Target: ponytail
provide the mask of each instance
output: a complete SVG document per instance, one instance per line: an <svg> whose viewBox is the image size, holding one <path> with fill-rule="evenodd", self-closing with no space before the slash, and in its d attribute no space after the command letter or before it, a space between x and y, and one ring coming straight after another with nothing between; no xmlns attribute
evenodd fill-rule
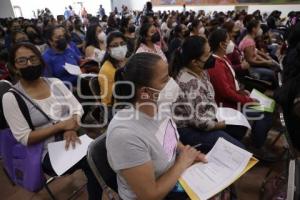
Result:
<svg viewBox="0 0 300 200"><path fill-rule="evenodd" d="M180 47L176 49L173 53L171 59L171 63L169 67L169 75L175 79L178 75L181 69L184 67L182 61L182 48Z"/></svg>

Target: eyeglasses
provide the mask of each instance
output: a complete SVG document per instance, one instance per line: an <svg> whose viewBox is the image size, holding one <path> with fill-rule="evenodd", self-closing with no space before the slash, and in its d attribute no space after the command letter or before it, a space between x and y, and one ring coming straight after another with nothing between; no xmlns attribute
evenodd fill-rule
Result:
<svg viewBox="0 0 300 200"><path fill-rule="evenodd" d="M122 42L118 44L119 43L117 43L109 45L109 47L113 48L121 46L125 46L126 44L126 42Z"/></svg>
<svg viewBox="0 0 300 200"><path fill-rule="evenodd" d="M15 63L21 65L26 65L28 64L28 60L29 60L31 64L36 65L41 63L40 59L39 57L34 55L35 56L25 57L20 57L15 59Z"/></svg>

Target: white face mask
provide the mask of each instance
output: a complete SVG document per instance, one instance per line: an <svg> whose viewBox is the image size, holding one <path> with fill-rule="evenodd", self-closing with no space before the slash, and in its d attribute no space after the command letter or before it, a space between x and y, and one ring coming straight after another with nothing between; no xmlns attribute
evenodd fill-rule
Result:
<svg viewBox="0 0 300 200"><path fill-rule="evenodd" d="M173 78L170 78L169 80L162 90L159 92L157 102L158 110L157 117L161 119L167 117L165 116L170 116L172 115L171 108L172 104L176 101L178 97L180 92L180 88L179 86Z"/></svg>
<svg viewBox="0 0 300 200"><path fill-rule="evenodd" d="M205 33L205 28L202 26L199 30L199 34L200 34L204 35Z"/></svg>
<svg viewBox="0 0 300 200"><path fill-rule="evenodd" d="M177 26L177 22L173 22L172 24L172 28L175 28L173 27Z"/></svg>
<svg viewBox="0 0 300 200"><path fill-rule="evenodd" d="M230 54L234 51L235 45L230 39L229 45L228 43L226 50L226 54Z"/></svg>
<svg viewBox="0 0 300 200"><path fill-rule="evenodd" d="M122 46L111 48L110 53L111 57L119 61L121 61L125 59L127 52L128 48L127 50L127 45L124 45Z"/></svg>
<svg viewBox="0 0 300 200"><path fill-rule="evenodd" d="M97 35L97 39L100 41L101 41L105 43L106 41L106 35L103 31Z"/></svg>
<svg viewBox="0 0 300 200"><path fill-rule="evenodd" d="M263 34L263 29L262 31L261 27L257 33L257 36L262 36Z"/></svg>

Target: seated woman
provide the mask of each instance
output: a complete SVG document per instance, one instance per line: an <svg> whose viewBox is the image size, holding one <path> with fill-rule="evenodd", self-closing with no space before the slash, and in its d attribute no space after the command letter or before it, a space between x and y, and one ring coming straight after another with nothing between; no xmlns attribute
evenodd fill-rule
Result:
<svg viewBox="0 0 300 200"><path fill-rule="evenodd" d="M274 61L268 56L256 49L255 37L261 35L262 35L263 31L260 27L260 22L254 19L252 19L247 25L247 34L240 43L239 45L239 49L244 53L245 59L250 65L250 74L254 77L262 80L267 81L272 83L275 88L277 84L274 68L275 69L276 65Z"/></svg>
<svg viewBox="0 0 300 200"><path fill-rule="evenodd" d="M169 118L158 119L155 117L159 111L159 104L158 99L163 98L171 104L177 97L179 88L175 81L168 74L168 65L157 55L149 53L140 53L132 56L127 63L116 75L117 81L128 81L134 84L134 88L126 84L118 84L115 89L118 96L123 97L120 101L130 106L116 113L108 128L106 142L108 160L111 167L117 173L118 187L118 193L123 200L146 199L174 199L183 200L187 199L187 195L183 192L173 192L179 178L184 171L195 162L206 161L203 154L192 147L183 145L180 143L175 123ZM166 91L172 92L172 96L166 97Z"/></svg>
<svg viewBox="0 0 300 200"><path fill-rule="evenodd" d="M46 64L45 74L50 77L55 77L59 79L67 84L71 84L72 86L76 86L77 82L78 76L72 75L67 72L63 66L67 63L79 66L80 62L80 58L76 52L68 46L68 44L66 36L66 32L63 28L59 26L54 26L56 27L51 27L48 31L48 42L50 46L50 48L46 50L44 54L43 53L43 58Z"/></svg>
<svg viewBox="0 0 300 200"><path fill-rule="evenodd" d="M233 69L234 69L237 74L238 77L249 74L248 73L248 70L250 67L249 63L245 60L243 54L239 49L235 42L235 38L239 31L233 21L228 21L223 24L223 28L226 29L229 35L230 39L230 41L226 49L226 54L227 58L231 61Z"/></svg>
<svg viewBox="0 0 300 200"><path fill-rule="evenodd" d="M216 31L212 32L209 38L209 43L211 47L213 53L216 60L213 68L208 70L211 82L214 88L216 94L215 98L217 103L222 106L227 107L233 108L239 110L245 114L248 119L254 120L254 123L252 125L252 137L254 148L252 149L254 153L262 159L269 161L273 161L275 156L270 153L268 155L263 147L267 138L267 135L272 126L272 114L265 112L261 113L261 112L249 109L249 106L254 106L252 105L258 101L251 98L248 91L242 90L239 88L239 84L236 79L234 70L226 56L226 49L228 44L230 40L228 33L225 29L217 29Z"/></svg>
<svg viewBox="0 0 300 200"><path fill-rule="evenodd" d="M95 24L88 27L86 37L86 45L85 54L86 58L91 59L92 59L98 62L99 64L100 65L104 57L106 48L106 43L105 45L106 40L106 36L104 32L99 25Z"/></svg>
<svg viewBox="0 0 300 200"><path fill-rule="evenodd" d="M39 49L42 54L43 54L48 47L48 46L43 37L41 33L37 27L38 26L31 25L29 25L24 28L26 34L27 34L30 41L32 43Z"/></svg>
<svg viewBox="0 0 300 200"><path fill-rule="evenodd" d="M11 43L12 45L12 46L19 43L26 42L30 42L28 35L25 32L21 31L15 31L17 32L13 32L11 40L12 39Z"/></svg>
<svg viewBox="0 0 300 200"><path fill-rule="evenodd" d="M82 107L72 94L61 81L55 78L47 78L41 77L45 64L39 51L34 45L26 43L22 43L16 45L11 52L10 62L19 76L19 80L14 87L30 99L24 100L30 111L30 117L35 130L32 130L27 123L18 105L16 98L12 93L8 92L3 96L3 108L5 117L10 128L16 140L24 145L31 145L39 143L44 143L41 163L44 171L51 176L56 175L51 164L48 151L48 144L57 140L62 135L66 142L65 146L67 150L71 145L74 149L80 141L77 135L77 131L79 127L78 122L83 113ZM78 169L83 169L88 180L87 186L90 200L99 200L101 197L101 189L88 164L85 158L84 158L65 173L68 174L73 172ZM37 107L39 107L51 120L46 118Z"/></svg>
<svg viewBox="0 0 300 200"><path fill-rule="evenodd" d="M77 18L76 20L75 18L74 24L74 28L72 32L71 33L71 38L72 42L74 42L76 44L78 49L82 52L84 52L85 46L85 31L83 29L83 25L81 19Z"/></svg>
<svg viewBox="0 0 300 200"><path fill-rule="evenodd" d="M107 40L107 47L106 54L102 62L103 63L98 76L98 80L100 85L101 98L101 102L105 105L110 107L114 104L113 97L113 88L115 81L115 74L116 70L124 66L126 59L127 49L127 45L125 36L120 32L116 31L117 32L112 32L108 35Z"/></svg>
<svg viewBox="0 0 300 200"><path fill-rule="evenodd" d="M216 117L217 105L214 99L214 89L210 82L207 67L214 65L213 58L210 53L210 48L206 39L199 36L190 36L184 42L181 49L176 51L172 65L173 76L181 88L182 92L174 105L174 108L176 117L175 119L181 139L184 144L195 145L201 143L201 150L207 152L212 148L220 136L238 146L243 147L243 146L238 140L242 139L246 132L247 128L239 127L231 128L225 125L224 121L218 122ZM226 133L232 134L235 139ZM189 50L193 48L193 52Z"/></svg>
<svg viewBox="0 0 300 200"><path fill-rule="evenodd" d="M137 44L137 48L136 53L146 52L149 53L153 53L159 55L166 63L167 61L167 59L160 46L159 46L155 44L161 40L159 32L158 32L156 27L153 24L149 23L144 23L141 27L139 33L138 41Z"/></svg>

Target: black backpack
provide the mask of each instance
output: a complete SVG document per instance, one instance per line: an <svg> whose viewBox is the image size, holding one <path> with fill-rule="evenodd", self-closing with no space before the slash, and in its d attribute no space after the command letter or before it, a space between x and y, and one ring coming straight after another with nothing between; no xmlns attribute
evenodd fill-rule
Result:
<svg viewBox="0 0 300 200"><path fill-rule="evenodd" d="M3 95L7 92L11 92L15 97L18 103L20 109L23 115L29 126L33 131L34 129L34 127L31 120L28 108L23 98L21 97L19 92L15 89L13 87L11 83L7 81L3 80L1 80L0 83L0 97L1 101L0 106L0 130L4 129L9 128L9 127L5 118L3 110L3 105L2 101Z"/></svg>

